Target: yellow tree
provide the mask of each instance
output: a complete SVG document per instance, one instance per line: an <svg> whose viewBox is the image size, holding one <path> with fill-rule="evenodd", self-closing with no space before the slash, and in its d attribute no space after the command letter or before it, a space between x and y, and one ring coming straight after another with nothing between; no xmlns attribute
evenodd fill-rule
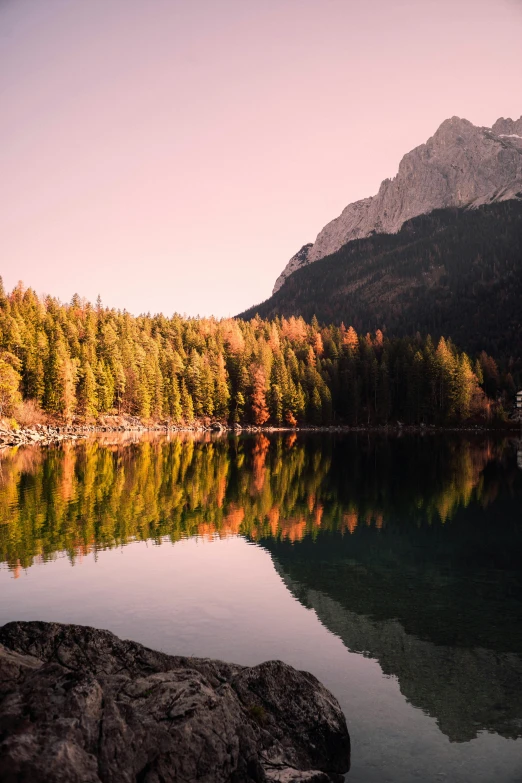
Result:
<svg viewBox="0 0 522 783"><path fill-rule="evenodd" d="M0 358L0 417L5 416L12 416L16 407L21 401L21 395L19 390L21 377L18 371L13 364L18 361L12 354L3 354Z"/></svg>

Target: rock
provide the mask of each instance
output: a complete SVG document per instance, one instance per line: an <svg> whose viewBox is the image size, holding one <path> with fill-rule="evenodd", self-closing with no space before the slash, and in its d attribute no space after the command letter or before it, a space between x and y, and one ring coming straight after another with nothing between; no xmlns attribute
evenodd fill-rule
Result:
<svg viewBox="0 0 522 783"><path fill-rule="evenodd" d="M292 257L281 274L277 279L273 289L273 293L277 292L286 278L298 269L311 263L310 254L311 251L314 246L313 243L307 243Z"/></svg>
<svg viewBox="0 0 522 783"><path fill-rule="evenodd" d="M110 632L82 626L37 622L12 622L0 628L0 780L24 783L101 783L169 783L173 781L212 783L322 783L341 781L349 766L350 742L345 720L337 700L310 674L298 671L277 660L245 668L218 661L172 656L151 650L135 642L120 640Z"/></svg>
<svg viewBox="0 0 522 783"><path fill-rule="evenodd" d="M520 197L522 190L522 120L500 119L491 128L477 127L467 120L454 117L444 121L434 135L426 142L405 155L402 160L396 178L383 180L377 195L347 205L341 214L322 229L313 244L306 245L292 258L276 281L273 292L278 291L288 276L298 269L333 253L352 240L367 237L374 233L396 233L408 219L440 208L473 206Z"/></svg>

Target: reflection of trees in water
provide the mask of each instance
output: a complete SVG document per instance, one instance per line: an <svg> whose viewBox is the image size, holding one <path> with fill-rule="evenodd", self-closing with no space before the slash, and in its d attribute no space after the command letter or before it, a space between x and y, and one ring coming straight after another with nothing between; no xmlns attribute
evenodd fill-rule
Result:
<svg viewBox="0 0 522 783"><path fill-rule="evenodd" d="M291 434L234 438L185 435L174 437L93 441L47 449L33 447L0 453L0 558L17 575L21 569L65 550L73 562L94 551L136 539L160 542L164 537L245 535L268 548L288 588L352 649L376 658L385 673L396 675L405 698L437 719L441 731L454 741L466 741L483 728L512 738L521 734L522 658L521 576L515 574L522 545L522 522L518 505L522 473L516 469L515 452L507 442L430 437L390 438L361 435L337 436Z"/></svg>
<svg viewBox="0 0 522 783"><path fill-rule="evenodd" d="M504 444L485 441L448 440L440 438L369 438L365 436L302 436L292 433L238 438L183 435L171 438L128 439L118 442L89 441L50 449L29 448L5 451L1 456L0 495L0 559L13 569L29 566L35 557L46 559L58 551L67 551L71 560L97 549L119 545L133 539L173 540L192 535L206 536L244 534L254 539L270 537L298 541L308 534L315 537L320 529L352 533L362 525L378 530L386 526L391 514L404 513L411 525L450 520L458 507L468 505L472 498L485 504L493 500L498 490L499 474L484 468L504 459Z"/></svg>
<svg viewBox="0 0 522 783"><path fill-rule="evenodd" d="M378 456L384 468L375 467L375 454L370 447L357 468L360 485L359 502L343 513L349 536L337 530L291 544L283 538L268 537L259 542L269 551L285 584L304 605L314 609L325 626L339 637L349 649L377 659L384 673L396 676L402 693L410 702L438 720L439 729L453 741L469 741L481 730L496 732L507 738L522 737L522 573L519 566L522 549L522 476L516 467L514 449L491 445L450 444L440 456L433 441L432 463L420 451L404 468L410 470L411 489L408 497L405 475L397 475L395 447L382 446L390 459ZM365 485L365 474L372 462L380 478L382 527L375 515L370 525L363 524L375 498L373 476ZM426 475L432 483L431 494L423 480ZM353 494L352 486L343 494L343 498ZM416 513L411 503L422 501ZM446 475L443 466L452 466ZM332 466L340 463L334 456Z"/></svg>

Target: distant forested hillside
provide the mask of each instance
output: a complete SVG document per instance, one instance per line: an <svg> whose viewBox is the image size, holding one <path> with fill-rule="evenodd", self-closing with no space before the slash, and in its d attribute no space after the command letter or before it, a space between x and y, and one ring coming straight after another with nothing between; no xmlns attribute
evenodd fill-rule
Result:
<svg viewBox="0 0 522 783"><path fill-rule="evenodd" d="M142 315L138 317L102 306L100 301L94 306L76 296L66 305L51 297L42 298L19 284L10 294L0 289L0 417L24 418L24 406L67 421L89 421L101 414L124 413L183 425L202 419L262 425L330 424L335 421L356 424L395 421L449 423L475 418L484 420L502 412L498 404L491 404L501 390L512 394L512 379L499 376L494 359L484 353L471 358L442 337L437 343L418 337L390 340L378 330L374 334L358 335L352 327L320 326L315 318L308 323L301 318L241 321Z"/></svg>
<svg viewBox="0 0 522 783"><path fill-rule="evenodd" d="M294 272L271 298L241 314L241 318L251 318L257 313L264 318L299 316L309 320L315 315L320 322L351 325L359 332L381 330L390 337L430 334L435 341L442 335L448 335L464 350L474 353L484 350L493 355L508 369L520 376L522 365L522 201L512 200L471 210L445 209L409 220L397 234L383 234L349 242L337 252Z"/></svg>

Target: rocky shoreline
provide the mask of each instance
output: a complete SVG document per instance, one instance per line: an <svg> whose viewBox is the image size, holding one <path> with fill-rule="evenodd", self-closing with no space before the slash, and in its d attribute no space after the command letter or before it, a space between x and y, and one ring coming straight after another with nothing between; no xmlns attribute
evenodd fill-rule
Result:
<svg viewBox="0 0 522 783"><path fill-rule="evenodd" d="M12 622L0 628L0 779L36 783L60 783L65 780L86 783L172 783L176 781L207 783L341 783L350 765L350 740L344 716L334 696L311 674L298 671L279 661L270 661L250 668L213 660L172 656L156 652L134 642L121 640L109 632L83 626L38 622Z"/></svg>
<svg viewBox="0 0 522 783"><path fill-rule="evenodd" d="M434 425L404 425L400 422L388 425L363 425L357 426L341 425L323 426L303 425L295 427L284 427L240 425L230 425L220 422L202 423L198 422L191 425L174 425L167 423L144 423L138 419L121 423L109 423L62 425L46 425L38 424L32 427L21 427L17 429L8 429L0 427L0 448L39 444L44 445L58 444L64 441L78 441L104 433L132 432L141 433L209 433L222 434L295 432L314 433L360 433L397 435L406 434L426 434L459 433L477 434L492 433L509 435L520 430L521 422L514 420L496 426L475 425L448 427L438 427Z"/></svg>
<svg viewBox="0 0 522 783"><path fill-rule="evenodd" d="M39 425L32 427L27 427L16 429L8 429L0 428L0 448L36 444L48 445L60 443L65 440L79 440L87 437L87 434L81 432L75 428L70 428L57 426Z"/></svg>

